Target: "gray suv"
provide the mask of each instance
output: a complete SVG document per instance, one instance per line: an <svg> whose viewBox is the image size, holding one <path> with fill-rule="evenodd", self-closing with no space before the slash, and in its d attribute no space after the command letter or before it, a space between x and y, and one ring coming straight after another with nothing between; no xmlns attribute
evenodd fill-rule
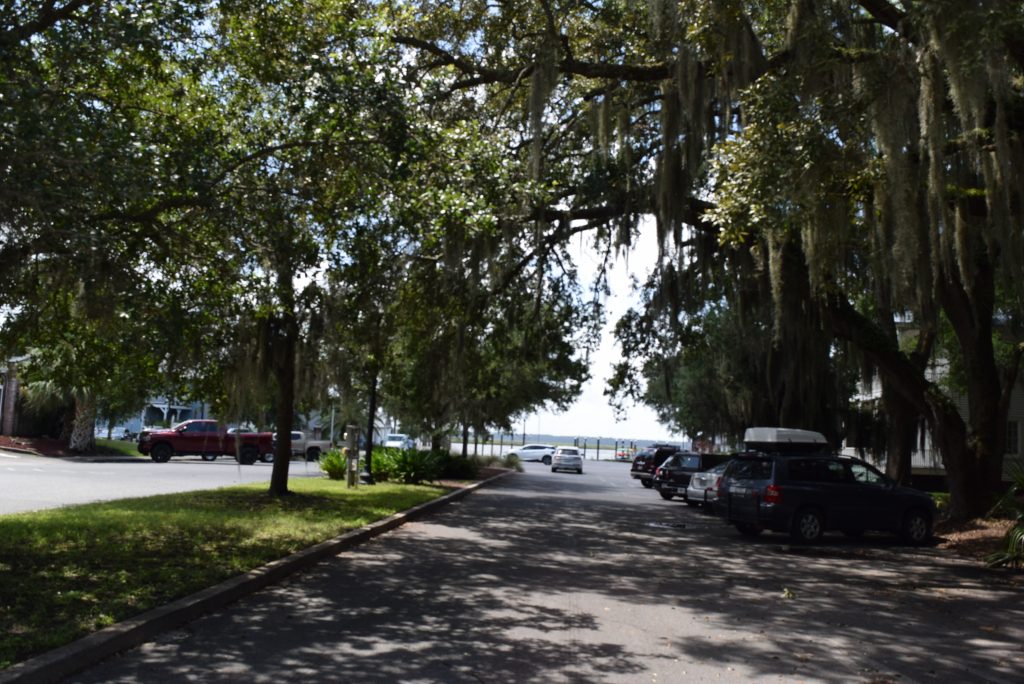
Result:
<svg viewBox="0 0 1024 684"><path fill-rule="evenodd" d="M720 480L715 510L743 534L753 536L767 530L789 533L795 542L808 543L818 541L825 531L838 530L849 536L858 536L869 530L897 533L909 544L923 544L931 538L935 511L934 500L926 493L900 486L872 466L858 459L819 453L781 451L776 453L750 452L737 455L728 465Z"/></svg>

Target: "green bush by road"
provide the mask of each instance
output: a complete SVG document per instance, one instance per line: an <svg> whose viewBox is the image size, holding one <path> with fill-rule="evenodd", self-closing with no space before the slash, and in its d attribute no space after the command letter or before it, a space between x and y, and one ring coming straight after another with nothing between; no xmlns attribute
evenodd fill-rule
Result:
<svg viewBox="0 0 1024 684"><path fill-rule="evenodd" d="M386 484L348 489L343 482L321 479L294 479L288 484L293 494L280 500L267 497L265 483L215 490L114 501L29 513L0 516L0 669L68 642L98 629L159 606L312 545L444 494L440 487Z"/></svg>

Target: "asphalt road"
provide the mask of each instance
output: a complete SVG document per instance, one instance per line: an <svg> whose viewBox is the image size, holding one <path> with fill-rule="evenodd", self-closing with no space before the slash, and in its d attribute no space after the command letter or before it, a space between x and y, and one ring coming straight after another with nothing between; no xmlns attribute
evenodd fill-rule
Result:
<svg viewBox="0 0 1024 684"><path fill-rule="evenodd" d="M231 457L224 457L212 462L204 462L198 457L176 457L167 463L159 464L147 459L124 459L52 458L0 451L0 514L12 513L59 507L65 505L139 496L217 488L234 484L270 481L271 465L260 462L251 466L240 466ZM322 475L316 465L296 460L290 464L290 474L297 477Z"/></svg>
<svg viewBox="0 0 1024 684"><path fill-rule="evenodd" d="M72 679L77 682L411 682L816 682L1020 682L1024 655L1024 599L1021 584L1002 574L981 571L934 548L908 549L888 539L870 537L854 542L837 537L811 549L789 547L785 537L770 535L751 541L699 511L661 498L629 480L625 464L587 461L585 475L553 474L539 464L527 464L527 473L509 476L424 520L407 525L185 627L103 663Z"/></svg>

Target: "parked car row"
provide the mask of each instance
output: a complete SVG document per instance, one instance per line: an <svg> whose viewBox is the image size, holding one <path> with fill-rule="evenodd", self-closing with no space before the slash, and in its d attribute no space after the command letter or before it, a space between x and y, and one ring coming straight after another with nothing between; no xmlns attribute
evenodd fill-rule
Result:
<svg viewBox="0 0 1024 684"><path fill-rule="evenodd" d="M744 535L755 536L767 530L786 533L797 543L819 542L825 532L838 531L855 538L870 530L897 534L907 543L917 545L930 541L937 508L930 494L899 485L870 464L859 459L830 453L825 438L818 432L777 428L750 428L746 432L744 441L747 451L726 456L688 453L669 445L656 445L636 454L630 476L657 490L666 501L680 496L687 504L706 506Z"/></svg>

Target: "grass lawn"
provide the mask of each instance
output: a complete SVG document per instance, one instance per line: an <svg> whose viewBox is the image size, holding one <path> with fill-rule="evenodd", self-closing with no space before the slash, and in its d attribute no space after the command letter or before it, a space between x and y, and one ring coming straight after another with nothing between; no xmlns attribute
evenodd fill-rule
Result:
<svg viewBox="0 0 1024 684"><path fill-rule="evenodd" d="M136 441L107 439L98 438L95 440L97 448L97 453L115 453L142 458L149 458L142 455L138 450Z"/></svg>
<svg viewBox="0 0 1024 684"><path fill-rule="evenodd" d="M291 479L292 496L274 500L266 494L266 484L245 485L215 490L112 501L23 514L0 515L0 669L112 624L184 596L294 552L441 495L445 490L437 486L386 484L348 489L344 482L325 479Z"/></svg>

